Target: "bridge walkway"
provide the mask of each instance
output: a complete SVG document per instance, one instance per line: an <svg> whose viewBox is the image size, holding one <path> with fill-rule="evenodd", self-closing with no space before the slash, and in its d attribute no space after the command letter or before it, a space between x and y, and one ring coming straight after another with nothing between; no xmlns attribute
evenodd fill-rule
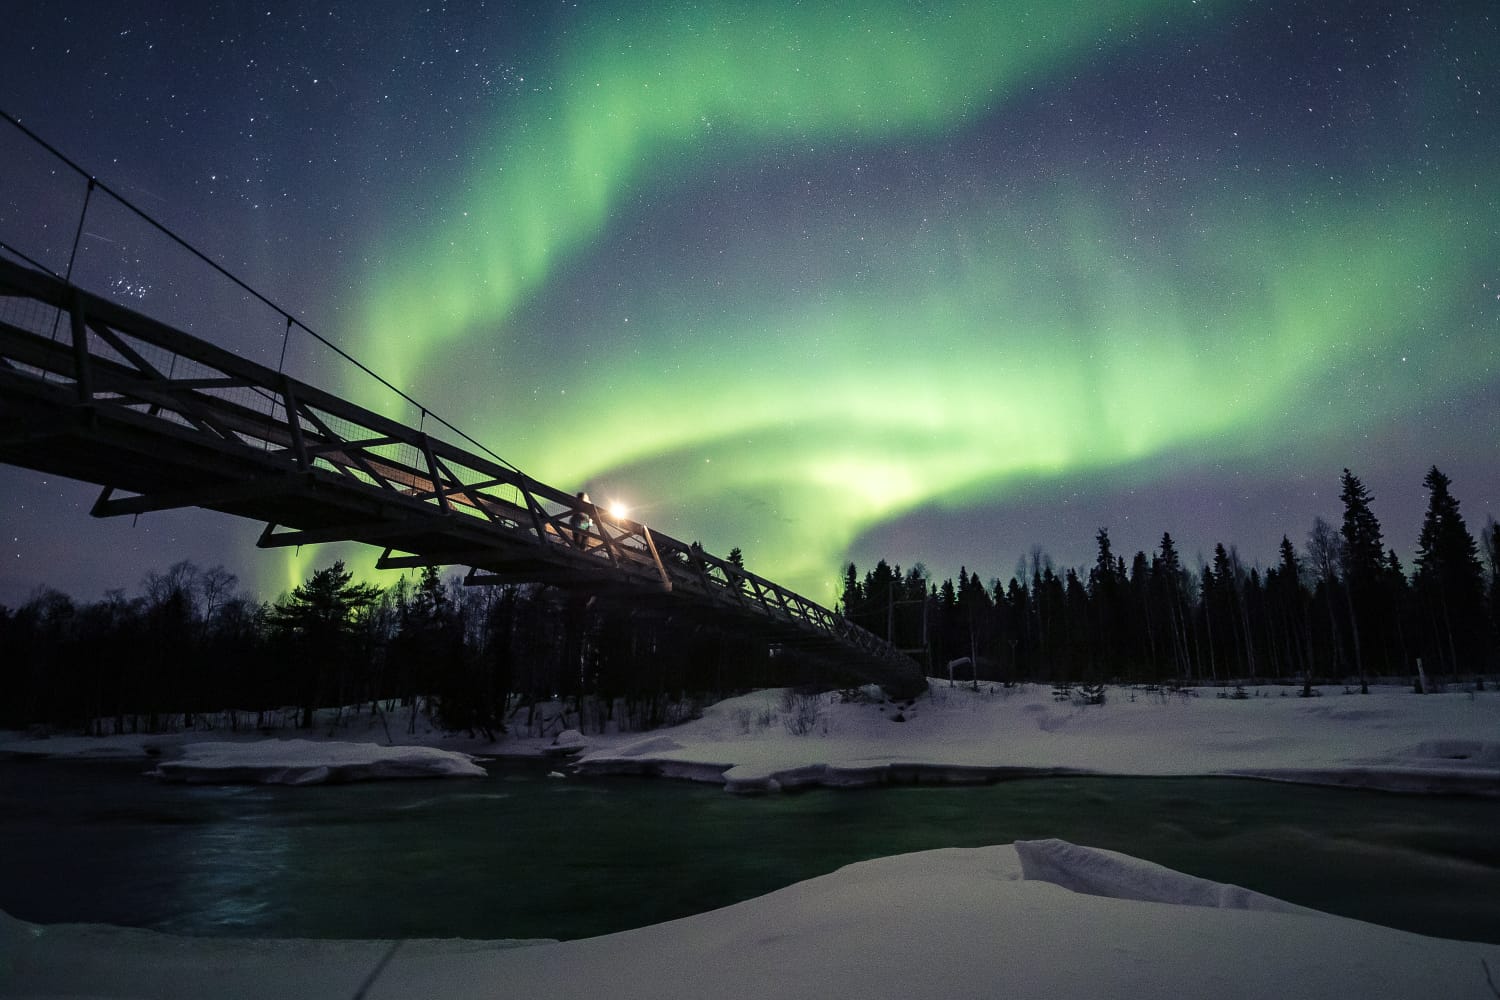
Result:
<svg viewBox="0 0 1500 1000"><path fill-rule="evenodd" d="M472 583L532 582L611 596L732 627L749 627L769 641L809 651L854 675L883 685L896 696L916 694L926 683L916 662L849 620L729 561L526 476L506 464L389 418L76 287L51 274L0 259L0 461L103 486L92 514L114 516L186 507L202 507L266 524L258 544L269 547L349 540L380 546L382 568L453 564L469 566Z"/></svg>

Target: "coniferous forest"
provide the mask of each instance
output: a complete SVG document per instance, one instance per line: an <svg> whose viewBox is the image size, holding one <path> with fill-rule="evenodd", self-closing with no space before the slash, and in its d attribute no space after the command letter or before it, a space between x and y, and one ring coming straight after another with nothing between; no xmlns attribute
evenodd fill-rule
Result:
<svg viewBox="0 0 1500 1000"><path fill-rule="evenodd" d="M806 683L817 676L827 687L847 682L788 651L671 617L532 585L468 587L431 567L384 588L356 581L340 562L326 567L272 603L241 594L233 572L182 562L146 575L138 596L115 591L89 604L44 587L17 609L0 608L0 725L84 732L152 732L203 725L312 726L316 708L336 705L385 713L388 727L415 726L419 707L444 727L486 737L531 724L533 705L555 699L573 703L584 727L638 729L680 721L705 699L747 688ZM1429 501L1410 569L1387 547L1367 489L1348 469L1341 475L1342 522L1315 521L1299 543L1284 535L1273 566L1246 565L1233 546L1217 545L1208 565L1187 566L1168 532L1153 552L1116 553L1106 528L1099 528L1093 565L1059 569L1037 546L1005 582L966 571L937 583L918 566L846 567L839 611L927 664L929 675L1004 683L1198 685L1258 679L1301 685L1398 679L1429 689L1452 680L1477 681L1500 667L1500 538L1491 519L1475 541L1446 476L1433 467L1423 481Z"/></svg>

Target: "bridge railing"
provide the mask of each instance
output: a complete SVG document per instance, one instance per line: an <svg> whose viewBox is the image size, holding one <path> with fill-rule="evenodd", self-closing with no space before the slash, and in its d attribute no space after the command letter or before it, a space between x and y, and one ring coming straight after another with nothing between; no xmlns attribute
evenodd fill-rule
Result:
<svg viewBox="0 0 1500 1000"><path fill-rule="evenodd" d="M821 636L867 658L904 670L912 662L876 637L827 609L726 559L528 477L516 469L371 411L32 269L0 260L0 391L8 398L41 400L110 430L109 447L130 450L134 434L146 433L188 449L175 465L163 447L157 461L110 469L93 513L106 516L197 505L252 516L270 510L261 545L282 546L353 539L386 547L380 565L394 567L456 562L489 571L477 581L526 579L584 588L608 580L638 592L671 593L681 600ZM59 468L40 455L29 462L88 479L88 469ZM8 459L26 465L28 452L16 445Z"/></svg>
<svg viewBox="0 0 1500 1000"><path fill-rule="evenodd" d="M881 640L824 607L702 549L532 479L315 331L50 145L2 110L22 150L0 149L0 208L14 208L0 237L0 404L7 418L0 430L0 459L104 485L92 512L103 517L196 505L262 520L264 547L353 539L385 547L379 565L465 564L476 568L470 579L530 581L584 587L607 584L765 622L793 640L811 638L888 667L905 682L915 664ZM341 366L338 380L374 379L391 409L382 416L287 374L288 345ZM274 368L215 346L213 331L232 319L239 334L270 322L279 335L280 363ZM155 311L167 303L171 324L132 309L154 284L135 270L166 253L189 265L169 276L172 292L154 295ZM77 217L67 225L71 250L39 206L65 203L64 183L77 183ZM129 268L110 270L104 295L79 290L110 252L121 265L130 244ZM47 188L45 196L28 197L16 171ZM261 358L276 358L279 344L261 337L254 349ZM406 413L416 428L391 417Z"/></svg>

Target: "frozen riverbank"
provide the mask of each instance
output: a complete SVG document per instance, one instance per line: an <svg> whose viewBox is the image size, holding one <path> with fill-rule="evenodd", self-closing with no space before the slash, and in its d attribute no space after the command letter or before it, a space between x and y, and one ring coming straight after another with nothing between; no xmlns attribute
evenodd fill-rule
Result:
<svg viewBox="0 0 1500 1000"><path fill-rule="evenodd" d="M1054 844L931 851L865 862L714 912L602 937L545 945L471 941L346 941L193 939L112 927L32 924L0 918L0 996L353 996L368 980L370 996L580 995L635 996L1020 996L1469 997L1491 1000L1483 963L1500 976L1500 948L1421 936L1316 913L1117 855ZM1240 699L1111 689L1103 706L1054 701L1050 688L974 689L939 682L914 703L760 691L712 705L695 721L655 733L587 735L578 764L585 769L628 770L721 782L731 790L768 790L806 784L987 780L1010 774L1063 772L1142 775L1237 774L1295 780L1488 793L1500 788L1500 694L1417 695L1391 687L1364 697L1326 688L1322 697L1304 700L1270 687ZM155 766L197 758L208 780L221 780L250 758L268 775L295 776L360 760L371 766L386 752L382 725L339 728L336 739L265 740L244 733L214 744L200 732L154 737L3 739L0 751L85 756L155 756ZM542 755L553 736L511 737L493 746L422 730L413 737L464 757L464 750Z"/></svg>
<svg viewBox="0 0 1500 1000"><path fill-rule="evenodd" d="M1112 688L1099 706L1056 700L1048 687L954 686L936 680L927 694L911 703L759 692L717 703L692 723L632 740L597 739L578 765L592 773L638 773L721 781L733 792L771 791L808 785L852 786L921 782L975 783L1014 777L1072 773L1141 776L1236 776L1414 792L1500 795L1500 694L1489 692L1416 696L1406 688L1375 688L1366 696L1325 688L1320 697L1298 698L1287 688L1252 688L1235 698L1233 689L1207 689L1187 695Z"/></svg>
<svg viewBox="0 0 1500 1000"><path fill-rule="evenodd" d="M1414 695L1407 687L1376 687L1366 696L1327 686L1318 697L1300 698L1293 687L1234 689L1201 689L1189 695L1111 687L1100 705L1055 700L1051 688L952 685L936 679L927 693L911 702L887 702L876 693L803 695L777 690L751 692L707 707L693 722L647 733L589 733L567 747L555 747L555 730L569 724L564 715L546 736L506 735L493 743L437 732L422 724L411 733L364 718L295 742L221 731L139 736L29 738L0 734L0 752L82 756L145 756L203 762L195 780L212 780L212 766L227 780L252 780L235 762L260 757L276 762L259 768L265 777L351 776L357 759L369 776L381 776L391 743L441 748L458 756L422 762L435 774L472 773L466 755L541 755L560 749L584 772L643 774L721 783L732 792L764 792L810 785L846 786L922 782L977 783L1012 777L1072 774L1139 776L1234 776L1412 792L1500 796L1500 691ZM164 771L188 767L174 761Z"/></svg>
<svg viewBox="0 0 1500 1000"><path fill-rule="evenodd" d="M486 777L488 773L467 754L425 746L385 747L370 743L276 739L251 742L200 742L181 745L171 759L162 759L150 774L163 780L197 784L253 783L302 785L350 781L447 777Z"/></svg>

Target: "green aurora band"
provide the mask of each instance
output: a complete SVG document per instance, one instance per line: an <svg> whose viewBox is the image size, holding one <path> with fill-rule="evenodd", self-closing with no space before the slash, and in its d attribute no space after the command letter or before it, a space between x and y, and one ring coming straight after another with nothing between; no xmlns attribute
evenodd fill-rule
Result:
<svg viewBox="0 0 1500 1000"><path fill-rule="evenodd" d="M857 225L829 217L726 235L719 254L690 272L614 256L649 212L629 199L703 199L700 188L732 173L732 159L826 138L863 144L964 129L980 114L1180 3L1122 5L1049 4L1047 22L974 4L941 19L898 3L852 23L832 6L761 18L770 7L710 4L660 22L632 16L583 34L558 59L558 80L540 106L511 121L473 176L443 199L447 223L383 245L374 259L403 262L370 276L358 354L543 481L630 501L639 519L717 551L743 546L751 568L821 601L832 601L841 560L862 532L916 510L992 501L1014 483L1127 466L1171 451L1255 457L1357 420L1378 423L1438 392L1482 384L1490 375L1449 351L1422 356L1422 330L1441 322L1478 344L1474 276L1450 249L1496 244L1496 210L1479 180L1451 171L1420 190L1196 180L1183 187L1183 211L1142 222L1124 186L1092 183L1080 170L999 190L908 191L863 205ZM592 287L596 307L566 332L550 327L580 286ZM805 267L804 286L767 288L762 279ZM309 555L288 568L293 582L326 557ZM1407 355L1424 360L1393 375ZM866 249L847 252L857 230Z"/></svg>
<svg viewBox="0 0 1500 1000"><path fill-rule="evenodd" d="M628 342L615 357L607 330L596 331L588 372L575 382L560 373L540 392L549 405L516 407L529 452L527 468L547 482L628 484L634 499L656 497L718 552L739 544L774 576L825 600L846 545L864 530L926 504L958 506L998 494L1007 482L1126 464L1189 445L1225 454L1265 451L1289 436L1317 436L1305 417L1330 405L1329 428L1363 417L1376 387L1366 369L1372 356L1395 362L1434 303L1463 292L1462 276L1444 274L1445 252L1468 228L1462 220L1471 205L1387 204L1379 221L1362 213L1327 211L1298 232L1267 219L1236 221L1233 246L1220 239L1142 260L1138 247L1110 241L1117 227L1097 224L1094 239L1060 237L1020 270L1010 257L974 258L945 285L905 290L893 274L886 291L826 302L802 316L776 318L786 329L769 342L763 327L709 338L667 334L673 368L638 359ZM1427 386L1403 377L1406 394L1475 383L1488 376L1473 367L1435 360L1423 369ZM1214 262L1215 275L1202 291L1173 279L1175 254ZM1026 224L999 214L993 245L1016 245ZM1087 291L1074 284L1079 273L1099 276ZM724 343L744 345L744 355L725 357ZM1415 285L1424 274L1437 280L1420 295ZM650 307L640 310L642 326L654 326Z"/></svg>
<svg viewBox="0 0 1500 1000"><path fill-rule="evenodd" d="M618 18L598 18L558 57L549 91L531 103L506 106L495 147L475 153L479 167L442 198L443 219L433 230L394 240L380 259L396 262L365 276L370 293L361 310L361 357L397 385L412 384L414 370L435 346L502 325L517 303L538 290L559 261L602 233L622 199L651 172L671 174L682 160L823 141L931 134L960 125L1046 72L1057 72L1153 18L1183 7L1174 0L1145 0L1103 5L1086 0L1052 0L1045 4L956 3L935 11L901 0L857 6L750 4L726 1L661 12L654 5L628 4Z"/></svg>

